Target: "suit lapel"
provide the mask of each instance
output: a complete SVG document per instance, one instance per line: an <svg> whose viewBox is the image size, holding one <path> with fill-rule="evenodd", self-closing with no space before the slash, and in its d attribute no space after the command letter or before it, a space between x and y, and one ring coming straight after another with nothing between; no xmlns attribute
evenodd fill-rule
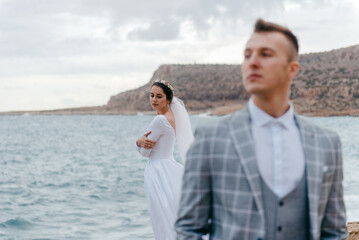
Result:
<svg viewBox="0 0 359 240"><path fill-rule="evenodd" d="M250 118L249 113L247 108L243 109L245 110L240 111L233 115L229 123L231 137L233 141L241 163L248 181L260 215L263 220L263 224L262 229L264 229L264 215L262 193L260 177L255 154L254 143L251 131Z"/></svg>
<svg viewBox="0 0 359 240"><path fill-rule="evenodd" d="M318 209L319 203L321 182L322 176L323 162L319 161L317 147L317 141L314 130L312 125L308 123L300 117L295 116L301 135L303 148L306 166L306 176L309 206L310 222L312 239L316 239L316 234L318 231L320 226L318 226Z"/></svg>

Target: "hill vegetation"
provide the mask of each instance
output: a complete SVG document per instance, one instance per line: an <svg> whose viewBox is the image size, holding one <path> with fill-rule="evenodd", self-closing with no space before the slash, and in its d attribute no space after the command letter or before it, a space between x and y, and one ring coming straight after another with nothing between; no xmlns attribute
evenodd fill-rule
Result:
<svg viewBox="0 0 359 240"><path fill-rule="evenodd" d="M151 110L148 100L149 90L152 82L158 78L167 80L175 87L177 96L183 100L190 111L210 112L216 114L225 114L243 107L249 96L244 89L242 82L240 65L206 64L201 64L179 65L162 65L156 70L148 83L139 88L112 96L105 107L109 111L114 110L125 113L131 113ZM325 52L304 54L300 56L300 70L293 82L291 88L291 99L297 111L307 115L359 115L359 45Z"/></svg>

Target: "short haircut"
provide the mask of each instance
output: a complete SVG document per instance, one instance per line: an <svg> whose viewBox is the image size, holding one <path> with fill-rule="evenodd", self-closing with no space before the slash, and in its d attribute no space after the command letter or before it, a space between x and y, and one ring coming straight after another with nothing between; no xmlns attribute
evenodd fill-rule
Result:
<svg viewBox="0 0 359 240"><path fill-rule="evenodd" d="M299 50L299 46L297 38L288 28L274 23L263 21L265 20L259 19L258 19L255 24L254 29L254 33L267 32L277 32L281 33L288 39L291 44L293 48L293 53L290 57L291 60L296 59L298 55Z"/></svg>

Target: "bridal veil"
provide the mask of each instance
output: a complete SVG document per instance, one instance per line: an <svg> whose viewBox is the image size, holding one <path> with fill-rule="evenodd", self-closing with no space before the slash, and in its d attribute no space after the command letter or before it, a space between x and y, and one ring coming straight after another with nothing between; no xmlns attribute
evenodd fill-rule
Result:
<svg viewBox="0 0 359 240"><path fill-rule="evenodd" d="M189 115L182 100L176 97L174 97L171 102L170 107L174 116L175 120L176 130L176 139L178 147L179 152L183 163L184 164L186 160L186 154L188 150L194 139L193 133L190 122Z"/></svg>

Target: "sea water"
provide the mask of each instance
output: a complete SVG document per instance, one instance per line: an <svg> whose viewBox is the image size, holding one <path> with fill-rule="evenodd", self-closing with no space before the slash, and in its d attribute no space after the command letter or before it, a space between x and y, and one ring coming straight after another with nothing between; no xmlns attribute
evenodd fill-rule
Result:
<svg viewBox="0 0 359 240"><path fill-rule="evenodd" d="M147 208L143 184L143 174L147 159L138 154L135 144L136 139L143 133L154 116L33 116L0 116L0 239L39 239L98 239L102 240L123 239L154 239ZM338 131L342 139L344 159L344 187L348 221L359 221L359 118L349 117L317 117L309 119L319 124ZM191 120L194 129L199 125L220 118L203 115L192 115ZM176 151L175 156L178 160L179 156Z"/></svg>

